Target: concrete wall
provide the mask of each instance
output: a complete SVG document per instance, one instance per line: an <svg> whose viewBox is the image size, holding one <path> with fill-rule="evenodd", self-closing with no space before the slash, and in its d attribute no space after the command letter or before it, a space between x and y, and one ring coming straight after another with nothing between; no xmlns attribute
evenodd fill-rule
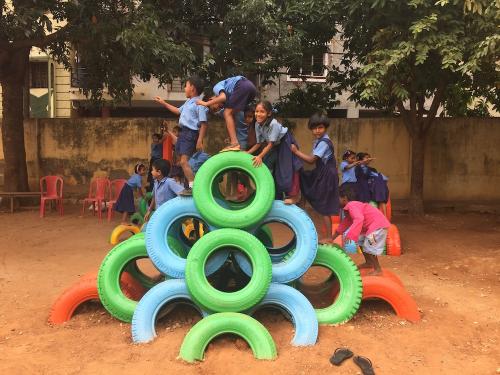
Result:
<svg viewBox="0 0 500 375"><path fill-rule="evenodd" d="M26 147L31 186L36 189L39 175L60 174L64 176L67 192L79 193L86 191L88 183L93 176L107 175L111 178L127 177L131 172L135 163L148 161L151 134L158 131L162 119L49 119L31 120L25 123ZM500 138L500 119L465 119L437 119L429 134L426 149L425 182L425 197L429 200L452 201L467 201L476 200L485 201L500 200L500 149L498 145ZM391 195L394 199L406 199L409 193L410 145L408 134L402 120L395 118L378 119L332 119L329 133L334 143L337 160L346 148L368 152L376 158L372 165L388 176ZM205 142L209 152L213 153L220 149L226 136L225 125L219 121L210 121L209 137ZM303 150L310 152L312 137L307 127L307 119L291 119L295 124L294 133ZM3 149L0 141L0 168L3 161Z"/></svg>

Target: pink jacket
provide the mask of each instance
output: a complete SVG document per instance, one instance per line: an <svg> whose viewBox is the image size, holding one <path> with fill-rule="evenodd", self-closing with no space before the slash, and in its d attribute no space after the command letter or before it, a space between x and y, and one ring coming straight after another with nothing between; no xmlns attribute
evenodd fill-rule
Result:
<svg viewBox="0 0 500 375"><path fill-rule="evenodd" d="M346 238L357 242L360 234L367 235L381 228L390 228L390 223L382 213L376 208L367 203L356 201L350 201L344 208L345 217L339 225L336 231L342 234L350 227L349 231Z"/></svg>

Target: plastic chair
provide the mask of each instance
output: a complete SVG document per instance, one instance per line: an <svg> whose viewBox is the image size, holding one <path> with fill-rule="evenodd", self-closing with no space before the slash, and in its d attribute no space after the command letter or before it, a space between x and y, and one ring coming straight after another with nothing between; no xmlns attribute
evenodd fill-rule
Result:
<svg viewBox="0 0 500 375"><path fill-rule="evenodd" d="M43 218L45 214L45 202L48 201L54 200L56 204L56 208L61 216L63 215L63 179L58 176L43 176L40 180L40 190L41 194L40 203L40 217Z"/></svg>
<svg viewBox="0 0 500 375"><path fill-rule="evenodd" d="M116 180L111 180L110 185L110 199L107 204L107 218L110 222L113 214L113 207L117 200L123 187L127 181L126 179L114 179Z"/></svg>
<svg viewBox="0 0 500 375"><path fill-rule="evenodd" d="M109 194L110 188L110 180L106 177L102 177L100 178L96 178L92 180L90 185L89 192L89 196L83 200L82 212L82 216L83 216L85 209L86 204L92 203L93 209L93 213L95 216L96 204L97 204L98 211L98 215L99 219L102 219L102 203L106 204L107 198Z"/></svg>

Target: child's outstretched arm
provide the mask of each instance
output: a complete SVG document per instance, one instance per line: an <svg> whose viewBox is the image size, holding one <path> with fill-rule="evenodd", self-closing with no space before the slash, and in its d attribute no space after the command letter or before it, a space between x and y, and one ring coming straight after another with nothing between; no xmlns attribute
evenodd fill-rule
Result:
<svg viewBox="0 0 500 375"><path fill-rule="evenodd" d="M253 157L253 165L254 167L258 167L262 164L264 156L271 150L274 144L274 142L268 142L267 144L262 150L259 155Z"/></svg>
<svg viewBox="0 0 500 375"><path fill-rule="evenodd" d="M295 144L292 144L291 147L291 151L298 157L304 161L310 164L314 164L318 160L318 156L314 155L308 155L300 151Z"/></svg>
<svg viewBox="0 0 500 375"><path fill-rule="evenodd" d="M215 104L221 104L225 102L226 100L226 94L223 92L222 91L219 95L207 101L199 100L196 103L196 104L208 107Z"/></svg>
<svg viewBox="0 0 500 375"><path fill-rule="evenodd" d="M162 105L171 112L175 114L176 115L180 115L180 111L177 107L166 102L160 97L159 96L155 96L153 99L157 102Z"/></svg>
<svg viewBox="0 0 500 375"><path fill-rule="evenodd" d="M361 164L363 162L361 161L356 161L350 164L346 164L348 165L344 166L343 171L346 170L353 168Z"/></svg>

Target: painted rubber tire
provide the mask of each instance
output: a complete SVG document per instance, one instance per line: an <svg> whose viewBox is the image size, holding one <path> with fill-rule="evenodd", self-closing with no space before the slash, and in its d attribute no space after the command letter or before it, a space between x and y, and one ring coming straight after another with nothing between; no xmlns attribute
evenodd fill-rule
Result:
<svg viewBox="0 0 500 375"><path fill-rule="evenodd" d="M387 219L388 219L390 223L392 219L392 205L391 200L389 195L388 202L386 204L386 209Z"/></svg>
<svg viewBox="0 0 500 375"><path fill-rule="evenodd" d="M400 256L402 252L401 249L401 244L399 231L395 224L391 224L388 230L388 232L386 242L386 251L387 255L394 256Z"/></svg>
<svg viewBox="0 0 500 375"><path fill-rule="evenodd" d="M222 334L227 333L235 334L243 338L249 345L253 352L255 358L263 360L274 360L277 356L277 350L271 335L263 325L251 317L240 313L224 312L226 313L217 313L204 318L195 325L191 329L185 337L180 350L180 358L191 363L197 360L203 360L205 349L212 339Z"/></svg>
<svg viewBox="0 0 500 375"><path fill-rule="evenodd" d="M303 275L311 266L316 256L318 244L317 243L317 234L314 224L308 215L301 209L294 205L286 205L281 201L274 201L272 208L268 214L258 226L271 222L280 222L289 226L295 234L296 240L295 251L288 251L288 254L283 254L283 260L273 264L272 269L272 282L283 283L287 283L297 279ZM251 267L247 260L240 254L236 253L235 257L240 267L247 275L251 275Z"/></svg>
<svg viewBox="0 0 500 375"><path fill-rule="evenodd" d="M322 266L333 272L339 281L340 287L339 295L332 305L321 309L315 309L319 324L341 324L346 322L352 318L359 308L362 296L363 290L360 273L357 267L347 254L338 246L320 245L315 259L313 265L318 266Z"/></svg>
<svg viewBox="0 0 500 375"><path fill-rule="evenodd" d="M97 271L83 276L73 285L64 291L57 299L52 306L49 315L48 323L55 324L61 324L70 320L77 308L84 303L93 300L99 301L99 297L97 287ZM144 295L145 291L143 287L129 274L125 272L121 274L120 283L122 289L126 295L133 299L139 299Z"/></svg>
<svg viewBox="0 0 500 375"><path fill-rule="evenodd" d="M192 198L178 197L168 201L159 207L151 217L146 230L146 245L149 256L157 268L163 273L174 278L185 278L186 259L178 255L172 250L170 241L166 240L170 229L175 222L184 217L194 217L204 221L195 206ZM228 256L228 252L219 252L208 262L205 271L208 276L221 267L224 263ZM180 233L180 226L175 225L175 234ZM215 229L212 227L208 227L209 231Z"/></svg>
<svg viewBox="0 0 500 375"><path fill-rule="evenodd" d="M209 224L223 228L247 228L253 226L264 217L270 209L275 196L275 190L273 178L268 168L263 166L256 168L252 166L252 156L246 153L240 152L229 152L216 155L212 157L204 163L196 175L193 190L193 196L196 206L203 217ZM248 206L235 210L221 206L216 200L211 188L216 177L221 173L230 169L237 169L242 171L249 175L255 183L256 187L255 197Z"/></svg>
<svg viewBox="0 0 500 375"><path fill-rule="evenodd" d="M259 240L249 233L238 229L226 228L207 233L196 242L187 258L186 271L186 284L194 300L206 310L214 312L237 312L246 310L258 303L266 294L271 281L271 261L265 248ZM241 290L231 293L222 292L214 288L208 281L203 271L207 260L215 251L227 247L232 247L238 249L247 255L251 262L254 272L248 284Z"/></svg>
<svg viewBox="0 0 500 375"><path fill-rule="evenodd" d="M375 298L381 299L389 303L396 313L397 316L405 319L411 322L418 322L421 318L418 308L414 300L405 289L404 287L391 278L376 276L362 276L363 288L363 300Z"/></svg>
<svg viewBox="0 0 500 375"><path fill-rule="evenodd" d="M139 302L134 312L132 323L132 338L135 343L144 343L152 341L156 336L155 324L161 308L170 303L178 302L181 300L191 302L198 310L203 317L209 314L199 309L192 301L184 280L178 279L172 279L160 283L147 292Z"/></svg>
<svg viewBox="0 0 500 375"><path fill-rule="evenodd" d="M125 296L120 287L119 280L122 273L126 268L129 263L138 259L148 257L144 239L138 238L139 239L130 240L123 242L114 247L103 260L99 269L97 280L97 284L99 296L102 303L108 312L116 318L125 322L131 322L132 318L137 302Z"/></svg>
<svg viewBox="0 0 500 375"><path fill-rule="evenodd" d="M149 205L152 199L153 195L151 192L147 192L143 198L142 196L139 202L139 213L144 217L147 211Z"/></svg>
<svg viewBox="0 0 500 375"><path fill-rule="evenodd" d="M294 325L295 334L291 343L295 346L308 346L316 344L318 333L318 322L314 308L306 297L297 290L289 286L282 284L272 283L264 299L247 313L252 314L257 310L265 306L276 306L289 314Z"/></svg>
<svg viewBox="0 0 500 375"><path fill-rule="evenodd" d="M120 242L120 238L123 234L129 232L133 234L131 235L135 235L139 233L140 231L139 227L138 227L134 225L118 225L118 226L114 228L111 234L110 239L110 244L115 245Z"/></svg>
<svg viewBox="0 0 500 375"><path fill-rule="evenodd" d="M140 226L144 224L144 217L139 212L135 212L135 213L131 215L130 220L130 222L134 224L135 225Z"/></svg>

